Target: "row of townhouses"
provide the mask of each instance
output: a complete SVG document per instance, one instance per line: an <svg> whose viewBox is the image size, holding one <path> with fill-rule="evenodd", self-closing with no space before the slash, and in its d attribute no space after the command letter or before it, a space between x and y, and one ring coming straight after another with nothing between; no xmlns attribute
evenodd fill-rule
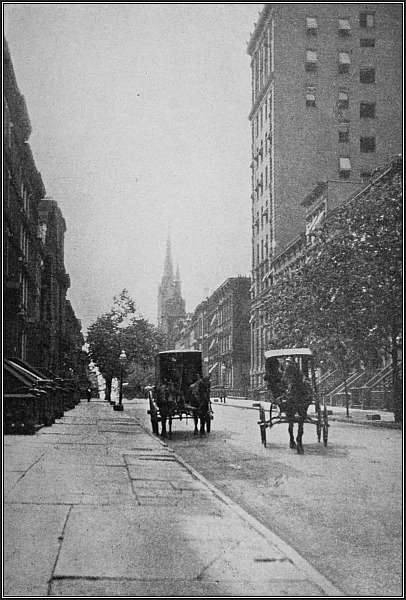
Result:
<svg viewBox="0 0 406 600"><path fill-rule="evenodd" d="M29 143L31 125L24 97L19 90L7 43L3 41L3 103L4 107L3 192L3 314L4 320L3 341L4 357L9 358L18 358L37 368L46 368L52 373L61 377L86 377L86 355L81 351L84 342L80 322L76 317L70 301L66 297L71 282L64 264L64 240L66 225L62 213L55 200L47 197L41 175L37 169Z"/></svg>
<svg viewBox="0 0 406 600"><path fill-rule="evenodd" d="M272 318L267 297L273 284L280 275L294 269L300 262L311 233L333 209L365 188L377 169L392 162L402 151L402 5L398 3L274 3L264 5L250 38L247 51L251 59L251 107L249 115L251 130L251 216L252 264L251 277L228 278L211 296L202 301L192 314L186 314L181 298L179 273L175 279L170 268L170 246L163 281L171 300L168 311L160 288L158 323L167 330L170 321L171 333L168 347L200 349L213 382L238 387L262 388L265 372L264 353L272 344Z"/></svg>

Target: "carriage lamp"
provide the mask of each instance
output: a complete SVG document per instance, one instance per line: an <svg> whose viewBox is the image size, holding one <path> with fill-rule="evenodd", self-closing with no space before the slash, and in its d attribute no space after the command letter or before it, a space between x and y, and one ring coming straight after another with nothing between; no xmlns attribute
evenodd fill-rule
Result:
<svg viewBox="0 0 406 600"><path fill-rule="evenodd" d="M122 397L123 393L122 391L123 389L123 370L124 364L127 359L127 356L124 350L122 350L119 357L120 365L120 374L119 395L119 399L118 404L114 405L113 408L116 411L123 411Z"/></svg>

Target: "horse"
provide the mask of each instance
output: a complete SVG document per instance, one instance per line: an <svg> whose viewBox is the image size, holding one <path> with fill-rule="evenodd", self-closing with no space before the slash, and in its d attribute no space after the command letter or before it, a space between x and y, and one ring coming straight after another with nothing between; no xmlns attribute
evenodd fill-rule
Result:
<svg viewBox="0 0 406 600"><path fill-rule="evenodd" d="M207 378L199 378L197 381L189 386L190 394L190 402L193 407L194 431L194 435L199 435L198 424L200 419L200 436L204 436L210 432L210 421L211 417L210 404L210 383Z"/></svg>
<svg viewBox="0 0 406 600"><path fill-rule="evenodd" d="M157 387L156 392L156 396L161 418L161 437L171 437L172 431L172 418L174 414L176 406L176 399L174 387L171 382L167 383L166 382ZM167 433L166 424L168 419L168 431Z"/></svg>
<svg viewBox="0 0 406 600"><path fill-rule="evenodd" d="M297 449L298 454L303 454L304 452L302 441L304 426L304 422L307 416L307 410L312 401L312 393L311 386L306 380L296 364L292 361L287 366L281 382L286 383L286 391L283 396L282 407L286 415L288 422L288 429L290 441L290 448ZM298 428L296 442L294 438L294 423L298 423Z"/></svg>
<svg viewBox="0 0 406 600"><path fill-rule="evenodd" d="M312 390L310 385L300 370L297 364L293 360L288 362L285 372L281 373L276 363L269 364L265 378L269 388L281 412L285 413L288 424L289 442L290 448L296 449L299 454L303 454L304 452L302 441L304 429L304 421L306 420L308 408L312 401ZM294 434L294 423L298 424L297 436L295 441Z"/></svg>

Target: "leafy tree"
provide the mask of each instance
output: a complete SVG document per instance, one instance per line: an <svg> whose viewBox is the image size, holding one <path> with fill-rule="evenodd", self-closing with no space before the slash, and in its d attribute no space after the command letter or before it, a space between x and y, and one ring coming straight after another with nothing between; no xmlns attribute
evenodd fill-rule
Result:
<svg viewBox="0 0 406 600"><path fill-rule="evenodd" d="M90 357L106 381L106 400L110 400L112 380L120 376L121 366L119 357L122 350L126 351L127 359L126 368L128 372L142 372L152 367L154 356L164 344L164 340L160 331L139 314L134 300L129 296L128 291L124 289L119 295L114 297L112 307L110 311L98 317L96 321L89 326L87 338Z"/></svg>
<svg viewBox="0 0 406 600"><path fill-rule="evenodd" d="M393 408L396 422L402 419L402 398L398 356L401 342L402 324L402 189L401 170L396 168L378 180L369 191L343 204L330 215L318 232L316 243L308 247L304 264L292 277L281 279L270 292L268 303L275 343L299 345L305 342L315 349L319 357L338 366L346 379L351 364L361 361L368 366L378 366L381 352L387 353L392 359Z"/></svg>

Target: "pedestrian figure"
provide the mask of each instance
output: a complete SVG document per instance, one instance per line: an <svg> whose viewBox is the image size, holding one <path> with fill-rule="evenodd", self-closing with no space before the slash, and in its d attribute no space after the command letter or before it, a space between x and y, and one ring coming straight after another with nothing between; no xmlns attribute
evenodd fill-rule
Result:
<svg viewBox="0 0 406 600"><path fill-rule="evenodd" d="M92 391L90 387L88 387L86 391L87 402L88 401L89 403L92 395Z"/></svg>

